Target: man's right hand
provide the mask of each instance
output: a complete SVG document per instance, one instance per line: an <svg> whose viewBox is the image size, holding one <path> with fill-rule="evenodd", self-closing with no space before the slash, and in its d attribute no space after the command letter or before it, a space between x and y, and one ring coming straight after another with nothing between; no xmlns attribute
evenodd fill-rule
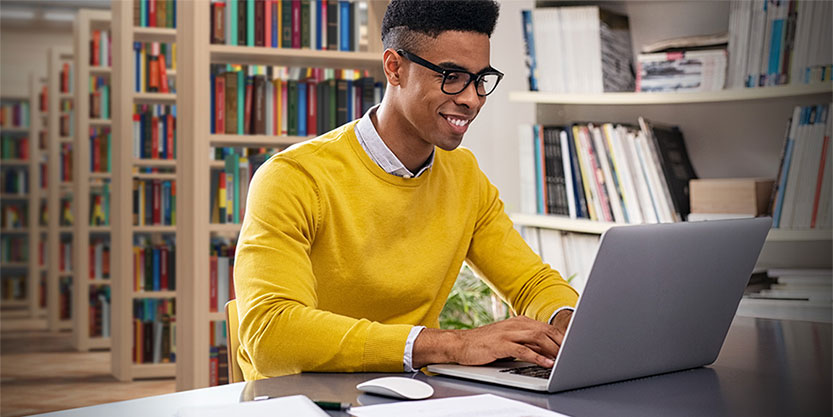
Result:
<svg viewBox="0 0 833 417"><path fill-rule="evenodd" d="M415 340L413 350L413 366L416 370L431 363L455 363L465 365L479 365L489 363L502 358L515 358L547 367L552 367L564 335L553 326L523 316L519 316L471 330L454 330L424 329Z"/></svg>

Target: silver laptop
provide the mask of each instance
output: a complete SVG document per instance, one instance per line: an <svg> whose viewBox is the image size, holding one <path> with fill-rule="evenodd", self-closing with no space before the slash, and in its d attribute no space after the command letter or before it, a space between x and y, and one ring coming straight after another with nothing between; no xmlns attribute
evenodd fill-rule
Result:
<svg viewBox="0 0 833 417"><path fill-rule="evenodd" d="M427 366L434 373L541 391L556 392L699 367L713 363L717 357L771 226L771 218L613 227L603 235L590 275L552 370L525 362L507 361L478 366L439 364Z"/></svg>

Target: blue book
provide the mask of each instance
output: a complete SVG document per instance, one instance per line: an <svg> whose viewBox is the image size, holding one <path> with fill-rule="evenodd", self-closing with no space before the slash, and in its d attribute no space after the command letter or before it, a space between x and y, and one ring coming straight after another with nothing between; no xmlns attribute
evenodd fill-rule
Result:
<svg viewBox="0 0 833 417"><path fill-rule="evenodd" d="M142 44L139 42L134 42L134 59L135 75L134 73L135 92L140 92L141 86L141 50Z"/></svg>
<svg viewBox="0 0 833 417"><path fill-rule="evenodd" d="M147 5L148 7L148 2L143 0L144 1L140 1L140 26L142 27L146 27L148 26L148 22L147 20L148 16L148 12Z"/></svg>
<svg viewBox="0 0 833 417"><path fill-rule="evenodd" d="M243 70L237 70L238 81L237 85L238 89L237 95L238 115L237 119L238 123L238 135L244 135L245 95L246 75Z"/></svg>
<svg viewBox="0 0 833 417"><path fill-rule="evenodd" d="M782 19L773 20L771 43L770 47L767 80L766 85L777 85L780 74L779 70L780 58L779 60L782 44L784 20Z"/></svg>
<svg viewBox="0 0 833 417"><path fill-rule="evenodd" d="M347 80L347 120L353 120L353 115L354 99L353 101L354 93L354 88L355 88L353 80Z"/></svg>
<svg viewBox="0 0 833 417"><path fill-rule="evenodd" d="M234 0L226 2L227 10L229 17L227 20L229 23L226 28L226 32L228 39L226 44L231 45L238 46L237 34L238 30L237 25L238 14L237 1Z"/></svg>
<svg viewBox="0 0 833 417"><path fill-rule="evenodd" d="M160 262L160 252L158 248L154 248L152 251L152 261L153 283L153 291L160 291L160 273L161 269Z"/></svg>
<svg viewBox="0 0 833 417"><path fill-rule="evenodd" d="M350 4L348 1L340 0L339 3L338 21L339 31L339 50L344 51L350 51L350 22L349 18L350 14Z"/></svg>
<svg viewBox="0 0 833 417"><path fill-rule="evenodd" d="M786 147L785 147L783 164L778 181L778 189L776 197L775 207L773 211L773 228L778 228L780 225L780 219L783 207L783 203L789 170L791 165L792 154L795 140L792 136L792 126L787 137ZM798 124L799 127L805 124L804 122L807 117L809 117L809 107L805 107L801 109L801 116L799 120L792 120L791 123Z"/></svg>
<svg viewBox="0 0 833 417"><path fill-rule="evenodd" d="M535 162L535 174L536 196L536 205L538 214L546 214L544 196L544 190L543 188L544 184L542 160L542 155L543 151L542 147L542 143L540 139L540 135L541 125L533 125L533 142Z"/></svg>
<svg viewBox="0 0 833 417"><path fill-rule="evenodd" d="M213 134L222 132L216 132L216 91L216 74L212 71L210 75L210 132Z"/></svg>
<svg viewBox="0 0 833 417"><path fill-rule="evenodd" d="M254 21L255 9L255 0L247 0L246 12L247 12L246 20L247 24L247 46L255 46L254 37L255 19Z"/></svg>
<svg viewBox="0 0 833 417"><path fill-rule="evenodd" d="M298 82L297 90L298 100L297 108L298 110L298 136L307 136L307 83L303 82Z"/></svg>
<svg viewBox="0 0 833 417"><path fill-rule="evenodd" d="M172 6L172 20L173 24L172 27L174 28L178 27L176 26L177 18L177 0L175 0L171 2Z"/></svg>
<svg viewBox="0 0 833 417"><path fill-rule="evenodd" d="M537 76L537 65L535 51L534 37L532 13L531 10L522 10L522 18L523 34L525 42L527 66L529 71L528 78L529 91L538 91Z"/></svg>
<svg viewBox="0 0 833 417"><path fill-rule="evenodd" d="M315 0L316 23L315 44L315 50L322 50L323 48L322 41L326 23L322 21L323 13L322 9L324 8L322 0Z"/></svg>
<svg viewBox="0 0 833 417"><path fill-rule="evenodd" d="M271 47L276 48L278 47L278 6L279 8L278 2L271 2L271 20L270 24L271 30Z"/></svg>

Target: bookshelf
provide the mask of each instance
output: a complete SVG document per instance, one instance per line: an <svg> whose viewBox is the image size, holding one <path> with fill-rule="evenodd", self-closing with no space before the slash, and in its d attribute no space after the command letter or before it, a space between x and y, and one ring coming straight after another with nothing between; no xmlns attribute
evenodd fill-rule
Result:
<svg viewBox="0 0 833 417"><path fill-rule="evenodd" d="M72 88L71 84L62 72L68 64L72 73L73 52L71 48L56 48L49 49L48 56L48 138L47 142L48 154L48 190L47 209L49 214L47 241L47 316L48 328L52 331L72 329L71 308L71 268L61 268L61 266L69 267L61 256L67 250L71 250L72 229L61 220L65 202L70 201L70 212L73 199L71 181L65 181L62 163L65 157L66 148L71 149L73 133L71 129L62 136L61 125L72 121L72 110L66 111L67 107L74 110L74 96L69 92L62 91L62 78L66 88Z"/></svg>
<svg viewBox="0 0 833 417"><path fill-rule="evenodd" d="M136 268L137 263L134 246L138 240L145 239L155 241L172 237L176 226L149 225L134 226L134 182L140 169L151 168L171 170L178 166L174 160L139 160L134 155L134 107L140 104L156 105L176 103L176 94L169 93L137 91L136 57L134 53L134 42L143 43L159 42L168 44L176 42L177 30L163 27L142 27L137 24L140 16L134 16L134 1L123 2L112 2L112 51L111 88L114 93L112 100L112 161L110 229L111 245L111 298L112 302L111 319L111 368L114 376L122 381L144 378L174 377L177 367L176 363L150 363L137 357L134 351L142 351L143 347L133 341L138 339L137 330L144 332L146 322L138 323L143 317L134 317L135 303L165 303L172 315L173 303L167 301L175 299L176 291L136 291Z"/></svg>
<svg viewBox="0 0 833 417"><path fill-rule="evenodd" d="M29 189L29 213L30 225L29 232L30 252L28 282L28 297L29 309L33 318L43 319L43 327L46 327L46 278L47 272L45 255L44 251L46 243L47 230L41 218L41 207L46 202L48 190L42 186L42 166L47 166L47 125L46 120L48 113L41 108L41 94L48 88L46 79L30 73L30 106L31 110L30 129L30 159L29 176L30 180ZM43 136L44 142L40 143Z"/></svg>
<svg viewBox="0 0 833 417"><path fill-rule="evenodd" d="M9 181L13 177L20 181L16 187L10 188L4 183L0 200L0 208L3 212L2 241L0 245L3 255L0 265L0 290L2 294L0 301L5 316L12 311L21 317L33 317L35 313L32 302L32 293L37 294L33 285L32 263L37 261L37 256L32 253L30 242L33 242L33 223L32 184L34 159L32 149L38 142L31 134L35 129L33 121L34 114L31 90L29 95L6 95L0 96L5 116L12 116L14 120L6 120L0 130L2 136L3 158L0 162L3 181ZM21 218L21 224L10 227L9 220L10 211L15 211ZM27 183L25 187L20 186L23 182ZM16 118L13 113L18 113Z"/></svg>
<svg viewBox="0 0 833 417"><path fill-rule="evenodd" d="M608 122L635 125L639 115L656 122L679 126L685 136L685 144L699 178L747 177L775 178L778 172L786 125L795 106L828 103L833 99L833 85L828 82L813 84L792 84L769 87L732 89L710 92L670 93L634 93L560 94L545 92L514 91L509 94L510 102L534 104L535 123L546 125L564 125L583 121ZM692 1L642 3L638 2L587 2L627 14L630 18L634 52L642 45L662 39L728 30L729 3L700 3ZM758 263L759 268L780 267L830 268L830 255L833 230L805 230L771 229ZM569 218L565 216L515 213L510 215L516 226L581 234L587 236L600 235L609 228L623 224ZM536 2L539 7L551 6L551 2ZM565 2L556 2L558 6L569 5Z"/></svg>
<svg viewBox="0 0 833 417"><path fill-rule="evenodd" d="M106 87L100 87L99 82L108 87L112 72L106 59L109 54L100 52L106 48L103 34L110 30L111 13L107 11L80 9L74 22L75 72L75 103L76 115L73 172L73 193L76 197L75 206L77 215L73 231L73 345L78 351L110 348L109 317L104 317L110 308L110 282L108 259L110 233L108 223L92 227L92 199L100 200L104 220L108 215L105 201L109 199L110 173L107 154L110 148L107 138L111 124L106 96L111 96ZM91 47L94 41L98 46L94 52ZM94 93L97 103L92 104ZM92 54L97 54L94 62Z"/></svg>
<svg viewBox="0 0 833 417"><path fill-rule="evenodd" d="M179 248L177 264L178 290L177 294L178 320L177 390L202 388L210 385L209 364L210 326L225 319L220 305L217 312L212 312L210 305L210 259L209 248L213 237L225 237L235 240L240 230L240 224L215 224L210 221L210 175L212 170L222 169L222 164L207 158L211 147L262 147L281 148L308 139L303 136L286 136L211 134L208 116L211 112L210 83L210 64L239 64L366 69L377 79L381 79L381 42L378 36L387 2L371 1L368 5L368 52L352 52L324 50L268 48L210 44L210 2L182 2L179 14L177 42L180 47L179 71L194 75L182 80L178 87L179 130L180 134L177 173L179 211L190 214L177 220L177 240Z"/></svg>

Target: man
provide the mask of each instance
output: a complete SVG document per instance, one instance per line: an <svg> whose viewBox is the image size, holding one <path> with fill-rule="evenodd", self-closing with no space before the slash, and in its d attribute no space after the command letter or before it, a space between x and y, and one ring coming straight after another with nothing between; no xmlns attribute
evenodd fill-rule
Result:
<svg viewBox="0 0 833 417"><path fill-rule="evenodd" d="M304 372L409 372L431 363L481 364L511 356L551 368L577 299L577 293L526 245L505 213L496 188L486 178L469 149L458 148L467 129L503 75L489 65L490 37L497 19L498 5L492 1L454 2L392 0L382 24L383 65L388 84L383 101L361 119L275 155L258 170L251 184L247 211L238 244L235 275L240 325L239 363L247 380ZM464 260L468 261L520 316L469 331L438 330L438 317Z"/></svg>

